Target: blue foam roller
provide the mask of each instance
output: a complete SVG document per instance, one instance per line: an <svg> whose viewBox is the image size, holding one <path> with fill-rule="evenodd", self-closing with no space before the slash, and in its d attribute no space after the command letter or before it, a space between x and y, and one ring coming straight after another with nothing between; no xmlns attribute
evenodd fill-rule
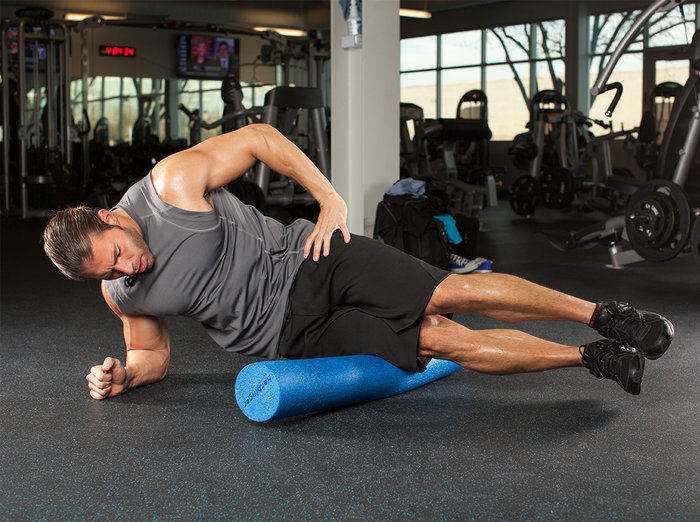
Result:
<svg viewBox="0 0 700 522"><path fill-rule="evenodd" d="M400 369L379 357L371 355L353 355L323 358L255 362L244 367L238 374L235 384L236 401L245 415L253 421L261 422L330 409L387 397L411 390L447 376L462 368L458 364L443 360L431 360L424 372L415 373Z"/></svg>

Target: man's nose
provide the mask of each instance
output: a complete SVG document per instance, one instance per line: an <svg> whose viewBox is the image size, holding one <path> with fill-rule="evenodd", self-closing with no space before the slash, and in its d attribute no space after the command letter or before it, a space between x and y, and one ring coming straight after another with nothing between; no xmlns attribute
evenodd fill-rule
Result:
<svg viewBox="0 0 700 522"><path fill-rule="evenodd" d="M134 272L134 268L132 263L127 259L119 259L115 267L119 272L126 275L130 275Z"/></svg>

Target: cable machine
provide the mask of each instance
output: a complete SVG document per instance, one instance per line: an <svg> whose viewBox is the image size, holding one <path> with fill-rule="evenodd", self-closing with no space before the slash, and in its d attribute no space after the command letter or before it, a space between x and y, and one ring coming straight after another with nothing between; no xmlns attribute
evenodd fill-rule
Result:
<svg viewBox="0 0 700 522"><path fill-rule="evenodd" d="M52 19L54 13L45 9L22 9L16 13L17 19L4 22L2 26L2 96L4 137L3 144L3 210L7 215L17 212L17 185L19 185L19 208L23 218L47 215L48 210L40 208L50 186L60 183L64 168L73 162L71 133L73 129L70 105L71 56L70 47L70 31L64 23ZM11 115L15 115L17 122L11 122ZM18 104L13 112L12 103Z"/></svg>

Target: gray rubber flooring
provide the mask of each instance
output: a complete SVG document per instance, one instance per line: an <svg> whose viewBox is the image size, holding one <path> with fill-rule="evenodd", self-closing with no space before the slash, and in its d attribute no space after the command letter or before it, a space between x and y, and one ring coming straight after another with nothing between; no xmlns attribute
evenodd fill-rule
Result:
<svg viewBox="0 0 700 522"><path fill-rule="evenodd" d="M517 219L506 205L486 212L481 251L494 259L496 268L590 300L622 299L668 316L676 324L676 340L663 359L648 362L640 397L627 396L614 382L597 380L582 368L496 378L465 371L404 395L306 417L260 425L248 421L234 404L233 383L238 370L251 361L216 347L197 324L185 319L170 320L173 353L169 375L164 381L100 403L89 398L84 379L87 369L107 356L123 356L120 324L102 301L97 283L74 283L62 278L43 256L40 242L41 220L2 219L0 394L0 520L218 520L700 520L700 371L700 268L687 256L663 264L641 263L619 272L604 267L608 254L602 247L568 253L555 251L537 230L592 222L592 216L539 211L532 221ZM581 325L549 322L521 324L521 329L546 338L575 345L598 338L596 333ZM497 327L498 323L475 315L460 315L456 320L473 328Z"/></svg>

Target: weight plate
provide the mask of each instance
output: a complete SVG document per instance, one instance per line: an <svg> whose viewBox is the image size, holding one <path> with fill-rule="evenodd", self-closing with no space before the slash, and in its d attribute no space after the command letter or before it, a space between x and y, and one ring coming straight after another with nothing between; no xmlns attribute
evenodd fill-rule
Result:
<svg viewBox="0 0 700 522"><path fill-rule="evenodd" d="M638 235L640 240L644 241L648 244L664 244L669 241L673 235L676 221L675 217L673 201L667 196L660 192L655 192L644 197L634 200L634 207L630 208L630 219L634 225L634 233Z"/></svg>
<svg viewBox="0 0 700 522"><path fill-rule="evenodd" d="M523 175L516 179L511 188L510 193L510 206L516 214L523 216L528 216L534 213L539 201L539 185L536 179L529 175Z"/></svg>
<svg viewBox="0 0 700 522"><path fill-rule="evenodd" d="M541 200L544 206L554 209L561 209L566 207L573 201L575 193L574 185L574 178L571 171L563 167L547 168L539 179Z"/></svg>
<svg viewBox="0 0 700 522"><path fill-rule="evenodd" d="M699 265L700 263L700 214L695 219L695 220L691 237L689 241L692 256Z"/></svg>
<svg viewBox="0 0 700 522"><path fill-rule="evenodd" d="M638 254L647 260L660 261L670 260L681 252L689 239L692 220L692 211L686 194L676 183L666 180L651 180L640 188L631 196L626 209L626 231L631 245Z"/></svg>

